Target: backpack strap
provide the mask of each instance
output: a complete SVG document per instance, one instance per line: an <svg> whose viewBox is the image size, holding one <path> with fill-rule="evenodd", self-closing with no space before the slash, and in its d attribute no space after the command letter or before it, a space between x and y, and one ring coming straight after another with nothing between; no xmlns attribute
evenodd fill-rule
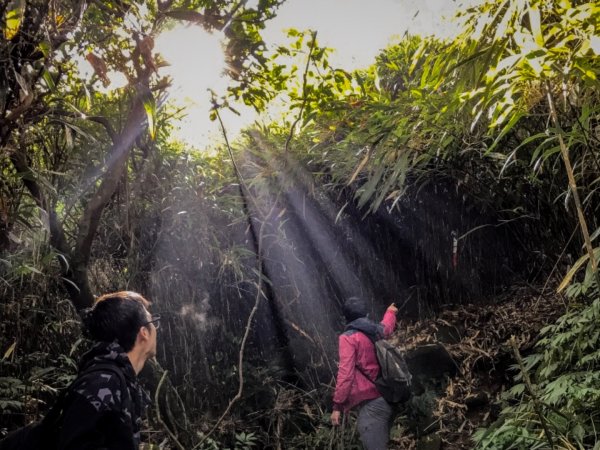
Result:
<svg viewBox="0 0 600 450"><path fill-rule="evenodd" d="M357 365L354 366L370 381L374 384L375 384L375 380L370 377L362 368Z"/></svg>
<svg viewBox="0 0 600 450"><path fill-rule="evenodd" d="M342 333L343 335L350 336L357 333L361 333L369 338L369 340L375 344L366 333L364 333L359 330L352 328L349 329ZM355 364L355 367L370 381L374 384L375 384L375 380L370 377L362 368Z"/></svg>
<svg viewBox="0 0 600 450"><path fill-rule="evenodd" d="M74 393L77 382L84 376L96 372L111 372L117 376L121 389L124 393L122 400L125 404L127 408L131 408L132 401L128 386L123 372L119 367L114 364L106 363L98 363L82 371L70 385L66 389L62 390L57 400L42 420L44 426L53 428L61 425L60 423L63 414L68 404L69 397Z"/></svg>

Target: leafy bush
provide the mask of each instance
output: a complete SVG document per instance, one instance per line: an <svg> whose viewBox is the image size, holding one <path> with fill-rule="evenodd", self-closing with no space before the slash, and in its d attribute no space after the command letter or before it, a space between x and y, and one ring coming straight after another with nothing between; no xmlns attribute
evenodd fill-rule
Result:
<svg viewBox="0 0 600 450"><path fill-rule="evenodd" d="M10 377L0 377L0 412L5 413L6 411L11 412L22 412L24 405L20 399L24 394L26 390L26 385L21 380Z"/></svg>
<svg viewBox="0 0 600 450"><path fill-rule="evenodd" d="M556 323L541 330L535 353L523 358L524 368L531 378L533 391L536 398L533 398L523 381L523 372L514 377L517 383L505 395L507 406L503 409L500 419L488 429L478 431L475 436L479 449L535 449L550 448L550 441L564 448L575 449L598 448L598 430L600 426L600 332L598 325L600 318L600 297L593 286L585 290L596 293L596 298L589 304L578 304L569 312L558 319ZM546 426L551 436L547 436L543 426ZM536 400L540 406L536 412Z"/></svg>

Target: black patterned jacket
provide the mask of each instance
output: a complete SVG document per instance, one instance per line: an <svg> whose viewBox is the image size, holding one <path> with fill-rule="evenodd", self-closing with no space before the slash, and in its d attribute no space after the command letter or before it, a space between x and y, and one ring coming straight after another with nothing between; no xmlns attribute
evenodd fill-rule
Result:
<svg viewBox="0 0 600 450"><path fill-rule="evenodd" d="M116 343L103 343L96 344L82 359L78 376L71 387L64 409L58 439L58 450L138 450L140 441L141 416L147 402L148 396L139 384L133 368L124 350ZM123 377L112 369L112 365L122 372Z"/></svg>

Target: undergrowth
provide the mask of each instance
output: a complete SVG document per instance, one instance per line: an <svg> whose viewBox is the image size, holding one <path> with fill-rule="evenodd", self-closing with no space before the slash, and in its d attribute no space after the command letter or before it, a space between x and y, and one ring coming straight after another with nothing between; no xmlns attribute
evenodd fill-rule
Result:
<svg viewBox="0 0 600 450"><path fill-rule="evenodd" d="M542 329L533 353L523 358L523 371L517 364L512 368L518 372L514 378L516 384L504 394L504 407L498 420L490 428L478 430L474 436L478 449L500 450L517 449L600 449L600 346L600 295L596 283L588 279L586 283L573 283L569 291L572 302L571 309L554 323Z"/></svg>

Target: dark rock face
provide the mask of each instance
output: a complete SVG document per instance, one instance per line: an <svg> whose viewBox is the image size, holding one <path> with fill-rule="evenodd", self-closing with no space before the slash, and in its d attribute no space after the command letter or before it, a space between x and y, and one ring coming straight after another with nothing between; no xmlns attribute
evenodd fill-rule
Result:
<svg viewBox="0 0 600 450"><path fill-rule="evenodd" d="M419 346L412 350L407 351L406 356L406 360L412 375L420 381L433 378L438 379L448 376L453 377L458 371L458 366L444 346L440 343Z"/></svg>
<svg viewBox="0 0 600 450"><path fill-rule="evenodd" d="M439 342L446 344L456 344L460 342L464 333L464 329L461 330L460 328L452 325L440 325L437 330L436 337Z"/></svg>

